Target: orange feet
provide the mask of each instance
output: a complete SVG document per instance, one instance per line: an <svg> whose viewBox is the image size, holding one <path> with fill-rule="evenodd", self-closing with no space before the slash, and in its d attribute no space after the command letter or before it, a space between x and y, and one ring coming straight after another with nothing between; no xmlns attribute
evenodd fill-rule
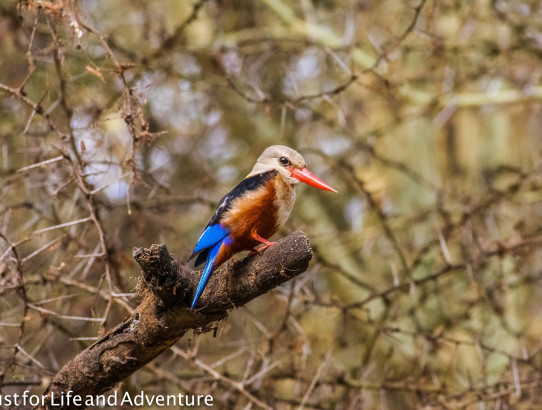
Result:
<svg viewBox="0 0 542 410"><path fill-rule="evenodd" d="M261 247L256 251L253 247L253 249L251 249L251 254L256 253L262 252L264 250L275 243L267 240L263 238L256 233L252 233L251 237L265 245Z"/></svg>

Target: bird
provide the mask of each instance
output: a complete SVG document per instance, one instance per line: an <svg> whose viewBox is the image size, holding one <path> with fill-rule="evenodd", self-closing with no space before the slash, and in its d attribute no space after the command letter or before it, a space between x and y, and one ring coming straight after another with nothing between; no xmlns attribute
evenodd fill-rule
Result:
<svg viewBox="0 0 542 410"><path fill-rule="evenodd" d="M281 145L274 145L265 149L248 175L232 190L221 199L215 212L197 242L188 262L195 257L194 267L197 267L206 262L190 309L193 310L207 283L212 272L238 252L249 250L253 253L259 253L275 243L267 240L283 226L292 211L296 197L295 186L301 182L326 191L338 192L318 178L307 169L305 159L294 149ZM264 244L258 250L254 248L260 244Z"/></svg>

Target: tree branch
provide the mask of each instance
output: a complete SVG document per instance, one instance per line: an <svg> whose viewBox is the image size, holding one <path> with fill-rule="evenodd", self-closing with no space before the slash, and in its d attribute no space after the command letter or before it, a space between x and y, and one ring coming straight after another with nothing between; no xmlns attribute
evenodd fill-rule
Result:
<svg viewBox="0 0 542 410"><path fill-rule="evenodd" d="M50 408L51 393L58 397L70 390L81 396L102 394L153 359L176 342L190 329L202 332L211 331L213 322L226 318L230 309L240 306L282 284L305 271L312 256L312 251L307 236L302 232L294 232L260 254L243 259L212 275L195 311L190 311L188 307L194 294L200 275L184 266L170 256L165 245L153 245L149 248L134 248L133 256L142 268L142 274L138 286L138 292L143 300L131 315L96 342L77 355L57 373L44 393L48 400L41 408ZM54 408L74 408L74 405Z"/></svg>

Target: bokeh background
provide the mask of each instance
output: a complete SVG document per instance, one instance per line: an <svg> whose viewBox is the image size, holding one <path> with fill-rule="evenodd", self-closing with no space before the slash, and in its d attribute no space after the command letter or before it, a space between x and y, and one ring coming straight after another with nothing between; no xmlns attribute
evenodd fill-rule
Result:
<svg viewBox="0 0 542 410"><path fill-rule="evenodd" d="M219 408L335 409L537 408L542 402L542 168L542 6L539 1L369 0L194 0L190 1L96 0L3 0L0 11L0 394L30 390L39 395L61 366L129 313L138 302L134 291L140 272L131 257L131 247L163 242L178 259L185 261L220 198L246 175L261 152L271 144L286 144L302 152L311 170L339 191L337 195L300 185L295 209L279 237L300 228L309 235L315 253L309 270L294 281L236 310L211 333L189 336L117 387L122 392L212 394Z"/></svg>

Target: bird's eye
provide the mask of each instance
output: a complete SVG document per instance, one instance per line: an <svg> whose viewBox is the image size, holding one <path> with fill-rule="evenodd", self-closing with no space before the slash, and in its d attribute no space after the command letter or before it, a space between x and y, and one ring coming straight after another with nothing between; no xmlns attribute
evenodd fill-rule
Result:
<svg viewBox="0 0 542 410"><path fill-rule="evenodd" d="M283 156L279 158L279 162L284 166L290 165L290 161L285 157Z"/></svg>

